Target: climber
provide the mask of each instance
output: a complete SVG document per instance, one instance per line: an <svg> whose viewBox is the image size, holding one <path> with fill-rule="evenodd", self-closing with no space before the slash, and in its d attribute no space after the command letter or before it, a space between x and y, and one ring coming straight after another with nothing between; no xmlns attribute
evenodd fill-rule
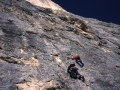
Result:
<svg viewBox="0 0 120 90"><path fill-rule="evenodd" d="M98 43L98 46L102 47L103 45L101 41Z"/></svg>
<svg viewBox="0 0 120 90"><path fill-rule="evenodd" d="M83 76L78 73L78 68L74 65L76 64L70 64L70 66L68 66L67 72L69 73L71 78L76 79L82 80L84 83L85 79L84 76Z"/></svg>
<svg viewBox="0 0 120 90"><path fill-rule="evenodd" d="M100 47L106 46L107 42L106 40L100 40L98 44L99 48Z"/></svg>
<svg viewBox="0 0 120 90"><path fill-rule="evenodd" d="M85 65L84 64L81 59L79 55L77 54L71 58L73 59L71 60L76 60L76 62L81 68Z"/></svg>

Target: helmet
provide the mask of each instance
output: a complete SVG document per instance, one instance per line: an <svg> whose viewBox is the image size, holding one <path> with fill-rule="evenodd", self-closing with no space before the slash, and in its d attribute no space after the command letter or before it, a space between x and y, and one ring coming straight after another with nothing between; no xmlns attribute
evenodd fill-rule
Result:
<svg viewBox="0 0 120 90"><path fill-rule="evenodd" d="M72 67L76 66L75 65L75 63L69 65Z"/></svg>

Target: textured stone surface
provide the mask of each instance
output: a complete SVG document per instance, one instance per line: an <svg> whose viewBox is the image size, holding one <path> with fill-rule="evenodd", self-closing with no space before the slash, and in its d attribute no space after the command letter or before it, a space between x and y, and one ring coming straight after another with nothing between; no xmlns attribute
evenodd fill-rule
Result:
<svg viewBox="0 0 120 90"><path fill-rule="evenodd" d="M81 17L68 12L64 12L60 10L57 11L52 9L44 8L33 5L27 1L21 0L1 0L0 3L0 68L0 90L119 90L120 86L120 25L116 25L111 23L107 23L94 19ZM70 59L75 53L79 53L85 65L82 69L78 66L80 74L85 76L85 83L79 80L75 80L70 78L66 70L70 63L75 62ZM103 46L98 46L99 41Z"/></svg>
<svg viewBox="0 0 120 90"><path fill-rule="evenodd" d="M46 8L50 8L54 10L58 10L65 11L64 9L50 0L27 0L25 1L29 2L34 5Z"/></svg>

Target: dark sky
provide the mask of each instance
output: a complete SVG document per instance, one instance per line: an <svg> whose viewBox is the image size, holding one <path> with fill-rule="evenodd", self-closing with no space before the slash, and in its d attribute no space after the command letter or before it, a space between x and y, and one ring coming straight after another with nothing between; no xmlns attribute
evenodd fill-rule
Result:
<svg viewBox="0 0 120 90"><path fill-rule="evenodd" d="M88 18L94 18L99 20L102 21L106 22L111 23L119 24L120 26L120 0L51 0L56 3L66 10L67 11L77 15L82 16Z"/></svg>

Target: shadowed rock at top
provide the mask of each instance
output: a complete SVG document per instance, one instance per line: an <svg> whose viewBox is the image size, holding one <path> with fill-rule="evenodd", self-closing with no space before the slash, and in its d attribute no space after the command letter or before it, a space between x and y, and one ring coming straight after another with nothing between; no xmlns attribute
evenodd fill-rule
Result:
<svg viewBox="0 0 120 90"><path fill-rule="evenodd" d="M24 0L1 0L0 3L0 67L1 65L0 72L0 89L3 90L31 90L29 89L36 90L118 90L120 87L119 85L120 81L120 25L113 24L100 21L96 20L97 19L86 18L72 14L66 11L59 9L44 8L31 3ZM70 64L75 62L68 58L76 54L79 54L84 64L84 68L81 68L76 64L79 69L80 74L84 76L86 81L83 83L82 81L78 80L71 79L67 72L67 68ZM49 0L43 0L47 2L54 3ZM98 44L101 43L101 46Z"/></svg>

